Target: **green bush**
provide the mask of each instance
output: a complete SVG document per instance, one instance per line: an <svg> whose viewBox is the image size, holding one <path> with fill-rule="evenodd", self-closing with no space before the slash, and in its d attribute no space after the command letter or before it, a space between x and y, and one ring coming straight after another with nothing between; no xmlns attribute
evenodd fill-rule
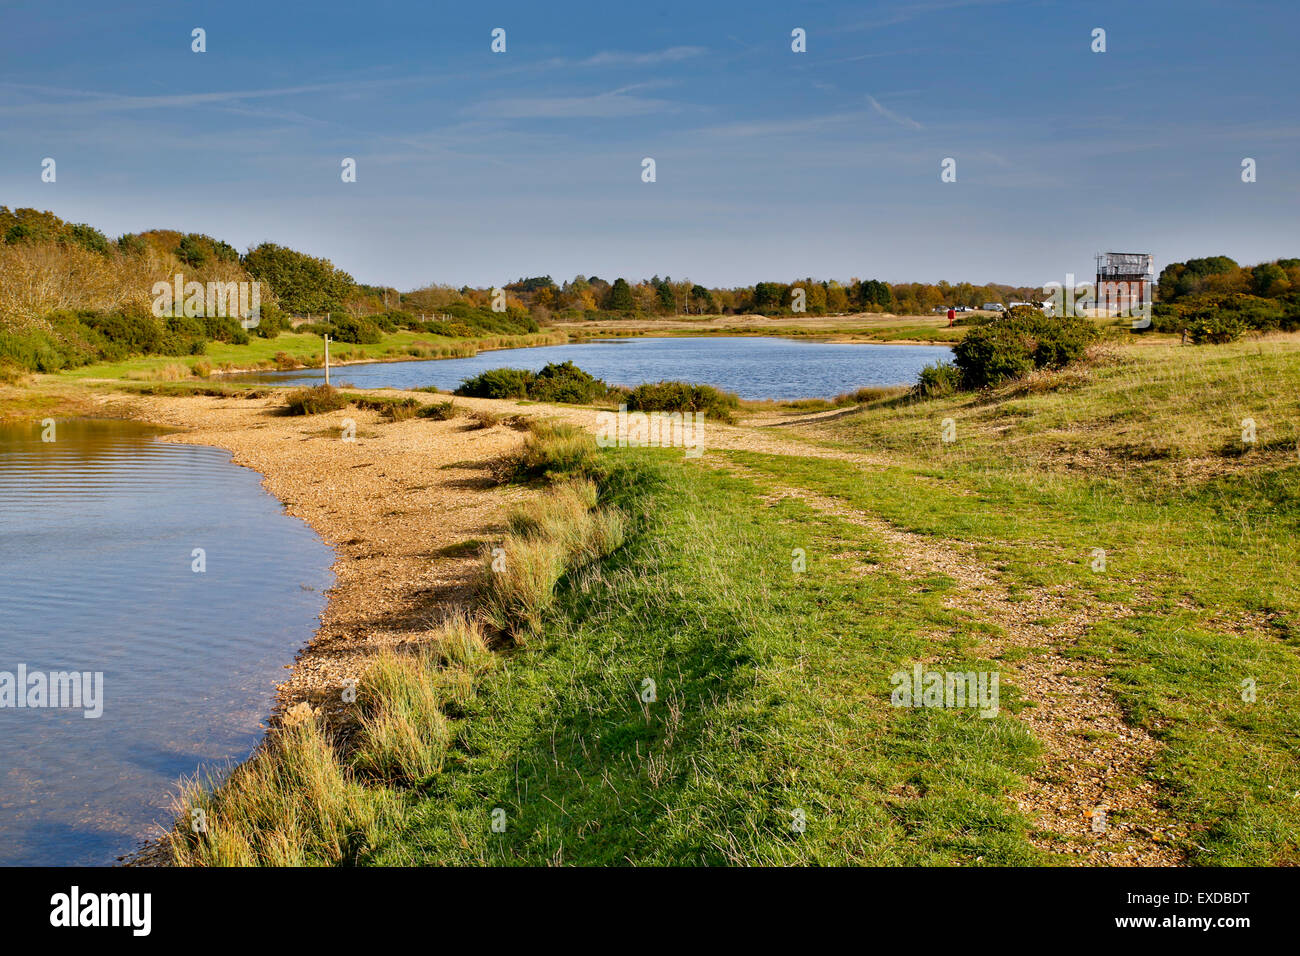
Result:
<svg viewBox="0 0 1300 956"><path fill-rule="evenodd" d="M702 412L709 418L725 422L734 421L734 413L739 404L738 395L722 391L711 386L694 384L678 381L662 381L639 385L628 392L626 403L630 410L645 411L661 411Z"/></svg>
<svg viewBox="0 0 1300 956"><path fill-rule="evenodd" d="M39 328L25 331L0 331L0 358L25 369L43 373L55 372L65 368L76 367L95 361L99 357L98 350L80 338L70 340Z"/></svg>
<svg viewBox="0 0 1300 956"><path fill-rule="evenodd" d="M1158 303L1153 307L1153 327L1159 331L1177 333L1186 328L1192 334L1198 326L1209 330L1204 334L1224 334L1236 326L1238 335L1248 329L1264 332L1300 330L1300 297L1293 293L1280 298L1265 298L1241 293L1193 295L1176 304Z"/></svg>
<svg viewBox="0 0 1300 956"><path fill-rule="evenodd" d="M454 393L461 396L501 399L530 399L538 401L586 404L604 395L608 389L605 383L579 368L570 361L560 363L550 363L536 373L521 369L502 368L489 370L463 381Z"/></svg>
<svg viewBox="0 0 1300 956"><path fill-rule="evenodd" d="M101 361L120 361L135 355L191 356L205 354L210 339L246 345L249 335L234 318L170 316L160 320L144 310L128 310L102 313L91 310L61 310L44 315L41 326L21 332L0 331L0 356L31 371L53 372Z"/></svg>
<svg viewBox="0 0 1300 956"><path fill-rule="evenodd" d="M538 401L580 404L587 404L604 395L606 388L605 384L569 361L562 363L551 363L538 372L528 385L528 397Z"/></svg>
<svg viewBox="0 0 1300 956"><path fill-rule="evenodd" d="M375 344L381 341L382 334L378 326L368 318L354 316L340 312L330 313L330 323L334 330L332 337L338 341L351 344Z"/></svg>
<svg viewBox="0 0 1300 956"><path fill-rule="evenodd" d="M958 389L961 383L961 372L955 365L947 363L937 363L926 366L920 371L915 389L916 394L925 397L939 397L950 394Z"/></svg>
<svg viewBox="0 0 1300 956"><path fill-rule="evenodd" d="M105 313L79 312L78 316L82 324L95 331L108 345L117 347L112 357L116 358L131 354L143 354L158 353L164 330L162 324L152 316L127 316L120 313Z"/></svg>
<svg viewBox="0 0 1300 956"><path fill-rule="evenodd" d="M233 317L223 316L206 316L201 319L203 326L203 334L209 339L237 345L244 345L249 343L249 336L239 320Z"/></svg>
<svg viewBox="0 0 1300 956"><path fill-rule="evenodd" d="M1223 344L1237 339L1245 329L1243 323L1231 312L1213 311L1188 321L1187 328L1193 344Z"/></svg>
<svg viewBox="0 0 1300 956"><path fill-rule="evenodd" d="M464 381L453 393L458 396L503 399L512 398L523 399L528 397L528 387L534 374L525 370L505 368L500 368L486 371Z"/></svg>
<svg viewBox="0 0 1300 956"><path fill-rule="evenodd" d="M279 333L290 328L289 316L273 303L265 303L260 306L259 323L251 331L256 335L263 338L270 339L277 337Z"/></svg>
<svg viewBox="0 0 1300 956"><path fill-rule="evenodd" d="M1035 369L1062 367L1082 357L1088 347L1100 337L1100 331L1089 320L1072 317L1050 318L1032 307L1017 307L1007 314L972 330L954 347L954 362L960 373L962 387L968 389L980 388L1023 375Z"/></svg>

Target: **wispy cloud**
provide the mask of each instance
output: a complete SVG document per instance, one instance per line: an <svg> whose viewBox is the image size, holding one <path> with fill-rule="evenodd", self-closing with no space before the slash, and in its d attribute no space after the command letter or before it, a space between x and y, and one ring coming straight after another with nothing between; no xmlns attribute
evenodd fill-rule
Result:
<svg viewBox="0 0 1300 956"><path fill-rule="evenodd" d="M636 84L596 95L559 97L518 97L490 100L475 105L467 110L475 115L505 119L620 118L679 110L679 105L667 100L627 95L632 91L662 84Z"/></svg>
<svg viewBox="0 0 1300 956"><path fill-rule="evenodd" d="M776 120L740 121L719 125L696 131L700 134L728 138L767 138L792 135L804 136L811 133L837 127L853 128L860 124L865 112L855 112Z"/></svg>
<svg viewBox="0 0 1300 956"><path fill-rule="evenodd" d="M70 114L179 108L203 105L238 102L246 100L329 92L355 92L360 89L381 87L425 81L424 76L382 80L355 80L260 89L184 93L165 95L131 95L69 90L0 82L0 88L22 93L38 92L61 98L57 102L35 101L0 106L0 115L33 115Z"/></svg>
<svg viewBox="0 0 1300 956"><path fill-rule="evenodd" d="M639 53L620 51L604 51L588 58L577 61L576 66L626 66L649 65L680 61L702 55L707 52L707 48L695 46L675 46L663 50Z"/></svg>
<svg viewBox="0 0 1300 956"><path fill-rule="evenodd" d="M868 102L877 113L898 124L912 129L919 130L924 128L922 124L911 118L884 107L874 96L868 94L866 98Z"/></svg>
<svg viewBox="0 0 1300 956"><path fill-rule="evenodd" d="M840 28L840 32L877 29L910 21L932 14L942 13L968 7L1000 5L1013 0L933 0L933 2L913 2L885 8L878 17Z"/></svg>

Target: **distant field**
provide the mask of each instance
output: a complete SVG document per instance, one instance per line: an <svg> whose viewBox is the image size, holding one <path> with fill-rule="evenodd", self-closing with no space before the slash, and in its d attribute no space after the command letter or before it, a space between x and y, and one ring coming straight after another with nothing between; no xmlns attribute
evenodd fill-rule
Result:
<svg viewBox="0 0 1300 956"><path fill-rule="evenodd" d="M907 315L856 313L848 315L816 316L715 315L635 318L612 320L557 322L554 327L576 337L592 337L622 335L752 335L823 336L834 341L853 342L924 342L949 343L957 341L965 334L966 328L960 325L950 328L945 314ZM985 313L962 313L958 316L969 317ZM1113 322L1107 321L1103 325L1119 327Z"/></svg>

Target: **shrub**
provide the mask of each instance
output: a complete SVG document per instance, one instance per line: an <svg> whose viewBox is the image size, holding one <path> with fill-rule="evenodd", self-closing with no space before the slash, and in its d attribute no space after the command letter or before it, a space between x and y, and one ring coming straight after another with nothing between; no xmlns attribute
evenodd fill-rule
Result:
<svg viewBox="0 0 1300 956"><path fill-rule="evenodd" d="M269 339L274 338L291 326L289 316L273 303L263 303L260 308L258 325L251 330L258 336Z"/></svg>
<svg viewBox="0 0 1300 956"><path fill-rule="evenodd" d="M21 331L6 331L0 328L0 358L31 371L47 373L88 364L102 357L102 351L91 342L96 336L74 318L66 323L54 322L49 330L37 328Z"/></svg>
<svg viewBox="0 0 1300 956"><path fill-rule="evenodd" d="M1050 318L1030 307L1017 307L1007 314L969 332L954 348L954 362L960 373L962 388L979 388L1022 375L1036 368L1059 368L1083 356L1088 346L1100 338L1100 333L1090 321L1074 317Z"/></svg>
<svg viewBox="0 0 1300 956"><path fill-rule="evenodd" d="M163 327L153 316L139 316L129 317L120 313L104 313L82 312L76 314L82 323L97 333L107 346L116 346L122 355L158 353L163 335Z"/></svg>
<svg viewBox="0 0 1300 956"><path fill-rule="evenodd" d="M561 363L550 363L536 373L527 370L506 368L489 370L464 381L455 391L456 395L500 399L529 399L537 401L588 404L607 393L606 384L568 361Z"/></svg>
<svg viewBox="0 0 1300 956"><path fill-rule="evenodd" d="M961 385L961 372L956 366L948 363L937 363L926 366L920 371L915 389L916 394L923 397L939 397L950 394L956 390Z"/></svg>
<svg viewBox="0 0 1300 956"><path fill-rule="evenodd" d="M344 398L360 408L379 412L386 420L393 422L411 419L417 415L421 407L421 403L416 399L408 397L402 398L393 398L385 397L371 398L348 395Z"/></svg>
<svg viewBox="0 0 1300 956"><path fill-rule="evenodd" d="M486 371L461 383L454 393L460 396L501 399L510 398L528 398L528 386L533 376L531 372L517 369L501 368Z"/></svg>
<svg viewBox="0 0 1300 956"><path fill-rule="evenodd" d="M679 381L663 381L638 385L628 393L626 403L630 410L645 411L660 411L703 412L707 417L726 422L734 421L734 412L740 403L737 395L706 385L697 385Z"/></svg>
<svg viewBox="0 0 1300 956"><path fill-rule="evenodd" d="M606 387L604 383L578 367L571 360L561 363L552 363L545 366L528 384L528 397L537 401L588 404L605 393Z"/></svg>
<svg viewBox="0 0 1300 956"><path fill-rule="evenodd" d="M1224 344L1236 339L1244 332L1244 325L1236 316L1228 312L1214 311L1188 321L1187 328L1193 344Z"/></svg>
<svg viewBox="0 0 1300 956"><path fill-rule="evenodd" d="M372 321L366 318L353 316L340 312L330 314L330 324L333 328L332 337L338 341L353 344L375 344L381 341L382 335L378 326Z"/></svg>
<svg viewBox="0 0 1300 956"><path fill-rule="evenodd" d="M298 389L290 393L286 398L286 415L311 415L339 410L350 404L348 397L331 386L321 385Z"/></svg>
<svg viewBox="0 0 1300 956"><path fill-rule="evenodd" d="M1248 329L1266 332L1281 330L1288 331L1300 328L1300 302L1294 294L1280 298L1264 298L1241 293L1227 294L1203 294L1191 296L1176 304L1156 303L1153 309L1153 325L1158 331L1178 333L1186 328L1191 333L1197 326L1203 326L1212 334L1226 334L1234 326L1238 328L1238 334ZM1221 321L1219 315L1226 316Z"/></svg>
<svg viewBox="0 0 1300 956"><path fill-rule="evenodd" d="M221 342L239 345L247 345L250 339L247 332L242 326L238 319L227 316L207 316L201 319L204 334L207 338Z"/></svg>

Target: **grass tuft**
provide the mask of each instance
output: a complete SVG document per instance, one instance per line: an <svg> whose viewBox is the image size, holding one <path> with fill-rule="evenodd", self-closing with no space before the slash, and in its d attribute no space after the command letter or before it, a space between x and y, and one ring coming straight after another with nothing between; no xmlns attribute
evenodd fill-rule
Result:
<svg viewBox="0 0 1300 956"><path fill-rule="evenodd" d="M298 389L291 392L286 396L285 413L289 415L311 415L336 411L348 406L349 398L331 386L322 385Z"/></svg>

